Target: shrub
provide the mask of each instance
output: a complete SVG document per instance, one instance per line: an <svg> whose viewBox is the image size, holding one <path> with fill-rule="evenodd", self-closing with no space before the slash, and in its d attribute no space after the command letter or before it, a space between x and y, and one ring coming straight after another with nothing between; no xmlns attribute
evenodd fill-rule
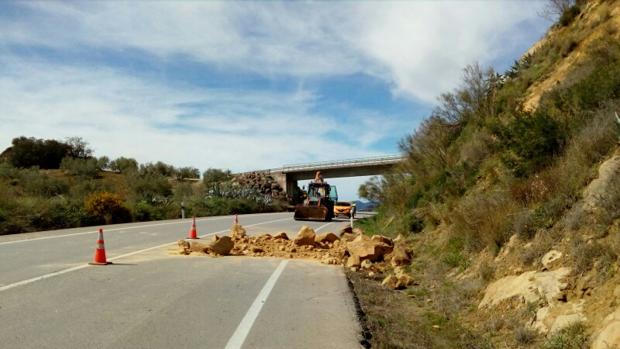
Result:
<svg viewBox="0 0 620 349"><path fill-rule="evenodd" d="M160 202L164 202L168 197L172 195L172 185L168 179L156 173L149 173L133 177L130 181L130 185L139 200L146 201L151 203Z"/></svg>
<svg viewBox="0 0 620 349"><path fill-rule="evenodd" d="M102 220L107 224L114 223L121 223L131 221L131 216L129 210L124 206L123 201L117 194L106 192L99 192L88 196L85 202L85 212L92 216L100 218Z"/></svg>
<svg viewBox="0 0 620 349"><path fill-rule="evenodd" d="M533 330L527 327L523 326L520 326L516 328L514 332L515 340L520 346L526 346L531 344L535 342L537 338L537 333Z"/></svg>
<svg viewBox="0 0 620 349"><path fill-rule="evenodd" d="M458 202L456 207L452 211L452 215L448 218L453 224L453 228L455 232L464 236L467 248L471 250L476 251L488 246L497 251L510 236L512 225L512 216L520 208L511 200L510 195L502 191L496 191L489 193L477 193L466 196Z"/></svg>
<svg viewBox="0 0 620 349"><path fill-rule="evenodd" d="M559 23L562 26L567 26L572 23L572 22L580 13L580 8L576 5L572 5L574 6L569 7L563 11L562 15L560 16Z"/></svg>
<svg viewBox="0 0 620 349"><path fill-rule="evenodd" d="M589 337L587 334L587 328L582 322L576 322L558 331L549 338L543 346L543 349L585 349L589 348Z"/></svg>
<svg viewBox="0 0 620 349"><path fill-rule="evenodd" d="M71 175L92 178L96 178L99 174L100 171L99 162L96 158L87 158L89 159L77 158L65 157L62 161L60 167L66 173Z"/></svg>
<svg viewBox="0 0 620 349"><path fill-rule="evenodd" d="M138 164L136 160L131 158L120 157L108 163L111 170L116 171L122 173L128 173L137 172L138 168Z"/></svg>
<svg viewBox="0 0 620 349"><path fill-rule="evenodd" d="M524 177L550 163L552 159L560 150L566 136L562 131L556 121L544 112L539 111L532 115L522 115L511 120L505 127L494 125L494 133L500 138L505 151L502 156L502 160L508 168L512 169L515 175L519 177Z"/></svg>

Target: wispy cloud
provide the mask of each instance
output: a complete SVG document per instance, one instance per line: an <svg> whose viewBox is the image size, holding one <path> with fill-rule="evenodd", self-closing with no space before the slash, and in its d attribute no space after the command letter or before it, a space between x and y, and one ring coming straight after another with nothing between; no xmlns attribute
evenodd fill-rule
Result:
<svg viewBox="0 0 620 349"><path fill-rule="evenodd" d="M24 3L27 15L0 22L0 38L4 42L24 43L66 49L86 47L120 50L126 48L137 49L159 57L185 56L202 63L260 73L264 75L308 76L361 73L373 75L390 82L396 93L433 103L437 94L451 88L458 80L463 66L474 61L491 62L512 47L511 43L521 38L528 25L541 25L534 15L541 2L522 3L513 1L373 2L302 3L258 2L113 2L59 3L46 1Z"/></svg>
<svg viewBox="0 0 620 349"><path fill-rule="evenodd" d="M92 144L98 155L137 157L140 162L162 160L178 166L215 167L245 170L277 166L287 163L364 156L396 151L396 140L412 131L438 94L457 86L464 65L477 61L486 64L512 60L545 30L535 13L541 2L486 1L310 2L214 2L210 1L130 2L77 2L29 1L0 4L0 148L9 146L11 138L22 135L49 138L81 136ZM338 80L338 88L326 87Z"/></svg>
<svg viewBox="0 0 620 349"><path fill-rule="evenodd" d="M259 91L235 91L190 87L180 90L151 81L125 76L114 70L105 68L95 69L4 58L0 60L0 97L2 108L3 131L0 140L2 144L8 145L12 136L24 134L35 136L60 138L79 135L91 142L99 155L132 156L142 161L166 160L177 165L191 165L203 168L213 166L244 170L254 169L310 159L321 159L337 150L338 157L353 157L374 153L367 139L330 139L329 132L338 132L337 118L310 112L314 99L312 94L296 91L291 94ZM363 134L368 122L346 128L346 132ZM387 116L376 116L373 122L380 123ZM374 137L381 138L383 133L375 129ZM390 132L394 130L382 127L382 132Z"/></svg>

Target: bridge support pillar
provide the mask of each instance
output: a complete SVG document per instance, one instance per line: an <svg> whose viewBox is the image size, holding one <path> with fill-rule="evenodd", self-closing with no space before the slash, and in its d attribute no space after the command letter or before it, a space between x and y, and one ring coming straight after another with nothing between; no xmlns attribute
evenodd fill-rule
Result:
<svg viewBox="0 0 620 349"><path fill-rule="evenodd" d="M286 173L272 173L272 175L276 181L277 181L281 188L283 188L287 194L288 195L293 195L297 186L297 179L293 176Z"/></svg>

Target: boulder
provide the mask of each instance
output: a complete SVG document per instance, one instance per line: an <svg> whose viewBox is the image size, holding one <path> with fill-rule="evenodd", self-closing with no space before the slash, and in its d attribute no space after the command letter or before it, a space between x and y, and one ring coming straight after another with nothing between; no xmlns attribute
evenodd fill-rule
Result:
<svg viewBox="0 0 620 349"><path fill-rule="evenodd" d="M273 237L274 239L289 240L289 238L285 232L281 232L279 233Z"/></svg>
<svg viewBox="0 0 620 349"><path fill-rule="evenodd" d="M348 257L345 266L348 268L356 267L360 267L361 266L361 262L359 258L359 256L353 255Z"/></svg>
<svg viewBox="0 0 620 349"><path fill-rule="evenodd" d="M219 237L215 235L212 241L208 245L207 252L219 255L228 255L234 246L232 239L228 236Z"/></svg>
<svg viewBox="0 0 620 349"><path fill-rule="evenodd" d="M384 278L381 284L383 286L387 287L391 289L398 289L399 285L399 281L397 277L394 275L390 274Z"/></svg>
<svg viewBox="0 0 620 349"><path fill-rule="evenodd" d="M413 278L408 274L402 274L395 277L397 277L397 281L396 288L399 289L403 289L413 284Z"/></svg>
<svg viewBox="0 0 620 349"><path fill-rule="evenodd" d="M363 269L368 269L372 268L373 264L370 260L366 259L361 262L360 267Z"/></svg>
<svg viewBox="0 0 620 349"><path fill-rule="evenodd" d="M315 242L320 243L332 243L335 241L339 240L338 236L333 233L329 232L319 234L315 236Z"/></svg>
<svg viewBox="0 0 620 349"><path fill-rule="evenodd" d="M620 306L615 311L607 316L602 323L601 330L596 334L592 343L592 349L602 349L615 348L620 347Z"/></svg>
<svg viewBox="0 0 620 349"><path fill-rule="evenodd" d="M392 240L389 238L382 235L373 235L371 238L371 240L381 242L386 244L387 245L392 246L393 244Z"/></svg>
<svg viewBox="0 0 620 349"><path fill-rule="evenodd" d="M390 262L393 267L408 265L411 263L411 253L409 249L402 243L396 243L393 248L391 255Z"/></svg>
<svg viewBox="0 0 620 349"><path fill-rule="evenodd" d="M372 261L378 261L382 259L384 255L392 251L392 247L382 242L374 240L364 235L360 235L352 241L347 243L346 249L350 256L357 256L361 260L368 259Z"/></svg>
<svg viewBox="0 0 620 349"><path fill-rule="evenodd" d="M339 260L337 258L328 256L324 256L321 260L321 263L326 264L332 265L336 265L339 264Z"/></svg>
<svg viewBox="0 0 620 349"><path fill-rule="evenodd" d="M350 233L345 233L340 235L340 239L343 241L352 241L358 236Z"/></svg>
<svg viewBox="0 0 620 349"><path fill-rule="evenodd" d="M299 246L305 245L309 245L313 246L315 242L315 238L316 236L315 231L311 228L307 226L303 226L298 233L295 239L294 238L294 243Z"/></svg>
<svg viewBox="0 0 620 349"><path fill-rule="evenodd" d="M519 275L507 276L492 283L486 288L484 296L478 307L481 308L497 305L503 301L513 298L517 298L523 303L534 303L544 299L547 303L551 303L561 297L563 292L567 288L567 283L563 279L571 273L569 268L564 267L553 271L547 271L539 272L533 271L525 272Z"/></svg>
<svg viewBox="0 0 620 349"><path fill-rule="evenodd" d="M552 265L562 257L562 252L555 250L551 250L548 252L542 257L541 262L544 268L546 269L550 269Z"/></svg>
<svg viewBox="0 0 620 349"><path fill-rule="evenodd" d="M344 234L353 234L353 228L352 228L349 226L348 226L344 228L340 231L340 235L341 239Z"/></svg>

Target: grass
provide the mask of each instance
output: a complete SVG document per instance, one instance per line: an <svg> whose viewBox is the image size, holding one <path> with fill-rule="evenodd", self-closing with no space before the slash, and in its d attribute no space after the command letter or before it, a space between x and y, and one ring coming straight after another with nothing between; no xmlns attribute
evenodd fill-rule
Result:
<svg viewBox="0 0 620 349"><path fill-rule="evenodd" d="M426 293L410 290L419 297L408 296L407 292L393 291L380 286L377 281L368 279L359 273L347 272L347 276L351 282L353 290L357 297L364 315L362 319L363 325L370 333L369 343L372 348L410 348L414 349L451 348L491 348L490 344L479 334L461 325L460 321L454 316L446 316L443 312L435 310L426 300L427 294L437 301L432 293Z"/></svg>
<svg viewBox="0 0 620 349"><path fill-rule="evenodd" d="M589 337L587 333L587 328L584 323L578 322L570 325L562 329L550 337L542 347L542 349L585 349L589 348Z"/></svg>

